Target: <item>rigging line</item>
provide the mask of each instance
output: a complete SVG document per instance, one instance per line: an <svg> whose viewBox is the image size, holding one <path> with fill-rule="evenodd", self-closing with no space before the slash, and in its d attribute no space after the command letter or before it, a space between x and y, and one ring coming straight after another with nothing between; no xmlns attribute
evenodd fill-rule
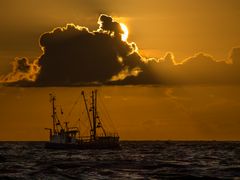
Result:
<svg viewBox="0 0 240 180"><path fill-rule="evenodd" d="M116 127L110 116L104 103L102 97L100 93L100 101L102 105L108 119L110 120L114 130L114 131L118 132L117 131Z"/></svg>
<svg viewBox="0 0 240 180"><path fill-rule="evenodd" d="M62 125L61 124L61 120L58 118L57 113L55 116L57 121L58 121L60 128L63 129Z"/></svg>
<svg viewBox="0 0 240 180"><path fill-rule="evenodd" d="M104 112L102 105L101 98L99 98L101 100L97 102L99 103L97 104L101 104L97 107L99 107L99 111L97 112L99 117L98 120L99 120L99 121L102 125L103 126L107 128L108 129L110 129L110 127L108 123L106 122L108 121L103 121L100 119L107 119L107 117ZM103 117L104 115L104 118L99 118L102 117ZM98 96L100 97L100 95Z"/></svg>
<svg viewBox="0 0 240 180"><path fill-rule="evenodd" d="M73 104L68 114L68 116L72 116L71 115L72 112L79 100L80 96L79 96L75 102Z"/></svg>
<svg viewBox="0 0 240 180"><path fill-rule="evenodd" d="M103 105L99 106L100 111L99 115L100 114L99 116L104 117L102 118L100 119L99 117L99 122L100 120L102 124L103 126L110 130L112 128L110 124L109 125L109 120L107 119L109 119L104 111L103 107L101 106ZM106 119L106 121L102 121L101 120L102 119Z"/></svg>
<svg viewBox="0 0 240 180"><path fill-rule="evenodd" d="M78 127L80 126L80 123L84 122L82 120L84 119L82 118L84 114L83 112L85 111L81 112L81 103L79 103L79 107L80 111L79 115L77 115L78 119L77 117L75 121L74 120L74 125ZM80 95L79 97L78 101L80 99Z"/></svg>
<svg viewBox="0 0 240 180"><path fill-rule="evenodd" d="M86 122L88 121L83 120L87 118L86 115L87 117L86 112L85 114L83 109L81 113L80 111L81 116L81 120L79 117L80 120L79 124L81 121L81 126L86 127L84 128L89 128L88 125L90 125Z"/></svg>
<svg viewBox="0 0 240 180"><path fill-rule="evenodd" d="M87 127L85 123L84 119L83 115L84 117L84 112L80 112L80 117L79 115L78 119L75 120L74 125L75 126L80 128L78 129L82 129L79 127L83 126Z"/></svg>
<svg viewBox="0 0 240 180"><path fill-rule="evenodd" d="M100 103L103 105L99 107L101 108L101 109L103 113L103 114L106 118L106 119L110 120L105 122L105 123L108 127L109 129L113 128L114 132L115 130L114 126L111 119L111 118L108 113L106 107L104 109L105 104L103 102L101 98L100 99Z"/></svg>
<svg viewBox="0 0 240 180"><path fill-rule="evenodd" d="M81 96L80 94L77 99L72 106L72 107L69 112L68 115L69 116L70 116L73 110L77 104Z"/></svg>
<svg viewBox="0 0 240 180"><path fill-rule="evenodd" d="M89 123L86 122L88 121L81 121L81 126L80 130L82 135L87 135L85 136L90 135L88 133L90 132L88 132L90 128ZM81 113L84 114L86 113Z"/></svg>
<svg viewBox="0 0 240 180"><path fill-rule="evenodd" d="M84 91L82 91L81 95L83 96L83 100L84 100L85 107L87 114L89 122L91 129L93 129L90 115L87 103L87 99L86 99Z"/></svg>
<svg viewBox="0 0 240 180"><path fill-rule="evenodd" d="M97 113L98 119L97 117L98 123L100 123L101 126L100 126L105 136L106 136L106 132L104 126L104 125L101 120L99 116L99 113Z"/></svg>

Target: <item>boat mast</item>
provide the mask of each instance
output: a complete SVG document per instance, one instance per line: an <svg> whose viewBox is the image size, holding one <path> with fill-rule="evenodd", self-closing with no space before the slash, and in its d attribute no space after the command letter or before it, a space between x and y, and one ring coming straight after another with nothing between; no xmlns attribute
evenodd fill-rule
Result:
<svg viewBox="0 0 240 180"><path fill-rule="evenodd" d="M96 138L96 134L97 122L97 117L98 119L97 112L97 90L94 90L95 98L94 100L95 104L95 109L94 107L95 111L95 136Z"/></svg>
<svg viewBox="0 0 240 180"><path fill-rule="evenodd" d="M102 125L101 121L98 115L97 106L97 90L94 91L95 97L95 101L94 102L95 106L94 110L95 108L95 130L96 132L96 128L101 127L102 130L104 134L104 136L106 136L106 132L103 126ZM97 121L98 118L98 125L96 125Z"/></svg>
<svg viewBox="0 0 240 180"><path fill-rule="evenodd" d="M92 97L91 95L92 99L92 105L91 109L92 111L93 125L93 137L95 141L96 139L96 108L97 108L96 104L97 100L96 102L97 94L97 90L93 91L92 92Z"/></svg>
<svg viewBox="0 0 240 180"><path fill-rule="evenodd" d="M86 111L87 111L87 115L89 120L91 130L90 131L90 135L92 139L92 134L93 130L91 120L89 111L86 100L85 95L83 90L82 93L81 93L83 97L85 105Z"/></svg>
<svg viewBox="0 0 240 180"><path fill-rule="evenodd" d="M56 134L56 126L55 128L56 120L56 112L55 103L56 97L52 94L50 94L50 101L52 104L52 115L51 115L53 123L53 134Z"/></svg>

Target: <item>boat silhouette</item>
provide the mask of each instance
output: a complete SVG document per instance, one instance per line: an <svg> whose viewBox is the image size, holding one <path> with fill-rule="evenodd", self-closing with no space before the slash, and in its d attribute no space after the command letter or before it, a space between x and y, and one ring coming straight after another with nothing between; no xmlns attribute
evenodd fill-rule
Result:
<svg viewBox="0 0 240 180"><path fill-rule="evenodd" d="M86 99L85 93L83 90L81 93L84 102L85 108L87 115L88 122L90 126L89 133L87 136L83 136L80 131L79 127L69 127L69 122L64 122L64 127L62 124L57 115L55 101L56 103L56 96L50 93L50 99L52 111L52 128L44 128L49 130L49 141L45 143L45 147L51 149L119 149L120 147L119 141L119 137L117 133L110 133L104 128L102 123L102 119L100 119L97 107L98 107L97 102L98 94L97 90L92 90L90 98L91 98L90 109ZM97 129L101 129L102 134L97 133ZM62 114L62 109L61 112Z"/></svg>

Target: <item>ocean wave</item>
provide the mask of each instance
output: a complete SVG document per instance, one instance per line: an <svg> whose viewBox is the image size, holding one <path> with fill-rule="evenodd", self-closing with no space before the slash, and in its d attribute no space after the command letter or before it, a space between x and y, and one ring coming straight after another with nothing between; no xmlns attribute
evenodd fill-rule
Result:
<svg viewBox="0 0 240 180"><path fill-rule="evenodd" d="M216 179L235 179L240 178L240 157L239 153L240 147L240 142L179 142L169 141L165 142L161 141L141 141L137 142L131 141L120 142L122 147L120 150L50 150L44 148L44 142L0 142L0 179L193 179L207 179L211 178Z"/></svg>

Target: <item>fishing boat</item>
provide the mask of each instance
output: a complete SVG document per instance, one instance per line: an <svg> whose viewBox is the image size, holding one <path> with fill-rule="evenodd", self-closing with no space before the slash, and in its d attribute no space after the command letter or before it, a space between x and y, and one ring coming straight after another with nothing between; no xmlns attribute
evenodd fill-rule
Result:
<svg viewBox="0 0 240 180"><path fill-rule="evenodd" d="M62 122L59 119L57 114L55 102L56 102L56 96L50 93L50 99L52 111L51 119L52 117L52 128L44 128L49 131L49 141L45 145L46 148L53 149L116 149L120 148L119 137L117 133L109 133L103 126L102 120L99 116L98 109L97 110L98 105L97 100L98 95L97 94L97 90L93 90L91 93L90 98L91 101L89 106L85 96L85 92L82 90L81 94L84 104L89 126L89 131L87 136L81 134L80 128L81 124L79 122L79 127L70 127L68 122L64 122L64 127ZM101 129L101 134L99 133Z"/></svg>

